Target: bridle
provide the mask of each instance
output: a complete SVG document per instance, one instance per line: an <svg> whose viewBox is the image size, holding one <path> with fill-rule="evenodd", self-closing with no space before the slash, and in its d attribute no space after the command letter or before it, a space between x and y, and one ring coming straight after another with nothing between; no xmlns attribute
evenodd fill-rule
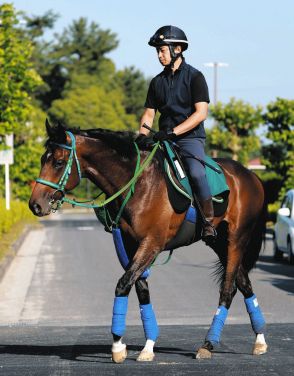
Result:
<svg viewBox="0 0 294 376"><path fill-rule="evenodd" d="M79 183L82 177L79 160L78 161L76 150L76 141L74 136L70 131L66 131L66 134L71 138L71 145L55 143L52 143L64 149L70 150L70 152L66 167L58 183L54 183L44 179L38 178L37 177L36 182L56 189L52 195L49 204L52 212L56 212L61 207L64 202L71 204L74 206L78 206L86 208L99 209L104 209L108 203L114 200L127 190L128 191L114 222L116 224L118 223L124 208L128 201L134 193L136 183L138 178L144 170L151 162L159 146L159 142L155 143L149 155L141 165L140 151L136 143L134 143L137 153L137 160L134 175L122 188L104 201L97 204L94 202L104 191L100 192L98 196L93 199L82 202L70 199L65 197L66 193L66 189L65 188L72 171L72 167L74 160L77 168L79 179ZM61 198L58 199L54 196L58 193L61 193Z"/></svg>
<svg viewBox="0 0 294 376"><path fill-rule="evenodd" d="M79 180L78 185L82 177L79 160L78 160L76 152L76 141L74 135L70 131L66 131L66 134L70 137L71 141L71 145L55 143L56 142L52 143L64 149L71 150L69 155L68 160L63 173L58 183L54 183L45 179L37 178L35 183L39 183L56 189L53 193L50 200L49 204L52 209L50 210L54 212L59 209L63 202L66 192L65 188L72 171L73 162L75 162L77 169ZM57 193L61 193L61 198L58 199L55 197Z"/></svg>

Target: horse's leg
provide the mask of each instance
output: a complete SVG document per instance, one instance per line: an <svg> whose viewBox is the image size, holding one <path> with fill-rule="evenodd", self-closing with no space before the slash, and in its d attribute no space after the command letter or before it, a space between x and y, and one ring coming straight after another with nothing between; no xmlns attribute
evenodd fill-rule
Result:
<svg viewBox="0 0 294 376"><path fill-rule="evenodd" d="M219 305L217 310L214 316L212 323L208 332L206 336L204 344L197 350L196 357L198 359L207 358L211 358L212 355L211 352L216 344L217 345L220 341L221 334L230 306L235 295L237 291L237 288L235 282L237 271L239 267L241 260L241 254L238 247L232 241L228 247L228 256L226 264L224 279L221 285L220 294ZM224 266L224 261L222 261L222 262Z"/></svg>
<svg viewBox="0 0 294 376"><path fill-rule="evenodd" d="M126 317L128 305L128 296L132 287L147 267L150 265L158 251L155 251L154 241L150 238L145 238L141 243L133 259L129 268L118 281L115 292L115 296L113 310L112 324L111 331L113 336L112 355L112 360L116 363L122 363L126 358L127 354L126 345L122 343L122 338L125 332L126 324Z"/></svg>
<svg viewBox="0 0 294 376"><path fill-rule="evenodd" d="M265 321L255 295L253 292L251 283L249 278L248 273L241 264L238 272L236 280L237 287L243 295L248 314L249 314L252 328L256 335L256 340L253 349L253 355L259 355L263 354L267 352L267 345L265 341L264 335L265 325Z"/></svg>
<svg viewBox="0 0 294 376"><path fill-rule="evenodd" d="M148 284L146 279L140 279L135 282L136 291L140 305L140 309L141 317L143 324L146 341L145 345L143 349L139 355L136 361L152 361L155 357L153 350L159 331L154 311L151 303L150 302L150 298Z"/></svg>

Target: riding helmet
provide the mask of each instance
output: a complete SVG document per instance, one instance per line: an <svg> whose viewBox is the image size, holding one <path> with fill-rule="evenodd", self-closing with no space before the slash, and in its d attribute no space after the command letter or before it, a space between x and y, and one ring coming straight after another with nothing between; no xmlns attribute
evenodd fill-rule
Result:
<svg viewBox="0 0 294 376"><path fill-rule="evenodd" d="M164 26L158 29L155 33L150 39L148 43L150 46L157 47L165 45L181 45L182 47L182 51L183 51L187 50L188 46L188 41L184 31L177 27L176 26L168 25L169 26Z"/></svg>

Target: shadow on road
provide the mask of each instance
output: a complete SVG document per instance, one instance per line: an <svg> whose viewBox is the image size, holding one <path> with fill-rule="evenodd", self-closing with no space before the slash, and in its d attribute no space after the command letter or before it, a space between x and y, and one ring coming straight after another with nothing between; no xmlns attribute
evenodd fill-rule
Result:
<svg viewBox="0 0 294 376"><path fill-rule="evenodd" d="M32 356L55 356L61 358L59 359L83 362L88 362L107 363L111 362L111 347L109 344L105 345L85 345L79 344L77 345L0 345L0 354ZM192 358L194 357L194 353L175 347L155 347L154 349L155 353L170 354L176 354L185 357ZM136 360L137 357L142 349L142 346L128 345L128 352L129 354L128 359Z"/></svg>
<svg viewBox="0 0 294 376"><path fill-rule="evenodd" d="M111 345L83 345L79 344L77 345L8 345L0 345L0 355L12 355L57 357L61 360L65 360L81 362L104 363L112 363L111 356ZM184 358L195 359L195 352L188 351L177 347L160 347L156 346L154 349L155 354L162 354L169 357L169 356L176 355ZM224 345L222 345L212 352L218 354L247 355L252 355L248 352L239 352L231 349ZM142 349L142 346L128 345L128 359L135 361L137 357Z"/></svg>
<svg viewBox="0 0 294 376"><path fill-rule="evenodd" d="M45 356L56 356L62 359L79 361L78 357L85 356L87 357L95 355L97 362L99 358L104 362L111 357L111 345L78 345L16 345L0 345L0 354L28 355Z"/></svg>
<svg viewBox="0 0 294 376"><path fill-rule="evenodd" d="M288 263L286 259L282 259L281 261L277 261L273 259L273 256L269 255L263 255L261 252L259 259L257 263L257 267L263 271L268 272L271 276L271 283L276 287L289 293L289 295L294 295L294 267Z"/></svg>

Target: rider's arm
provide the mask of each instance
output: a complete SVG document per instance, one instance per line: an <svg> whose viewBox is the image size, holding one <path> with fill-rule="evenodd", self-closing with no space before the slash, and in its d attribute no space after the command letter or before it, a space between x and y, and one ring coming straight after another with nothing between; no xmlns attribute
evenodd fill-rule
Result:
<svg viewBox="0 0 294 376"><path fill-rule="evenodd" d="M177 135L180 135L185 133L191 130L196 127L207 118L208 112L208 103L206 102L198 102L200 103L195 103L195 112L183 122L174 128L173 132Z"/></svg>
<svg viewBox="0 0 294 376"><path fill-rule="evenodd" d="M141 126L144 124L144 123L150 127L152 127L155 115L155 109L151 108L145 108L145 110L143 114L141 119L139 133L142 134L148 135L149 134L149 130Z"/></svg>

